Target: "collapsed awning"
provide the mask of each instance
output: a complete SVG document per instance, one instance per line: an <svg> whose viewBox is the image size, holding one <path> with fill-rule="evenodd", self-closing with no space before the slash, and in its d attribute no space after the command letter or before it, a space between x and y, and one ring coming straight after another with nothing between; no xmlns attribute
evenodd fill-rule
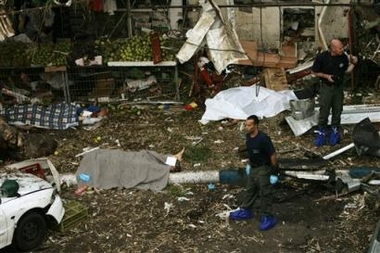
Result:
<svg viewBox="0 0 380 253"><path fill-rule="evenodd" d="M368 117L372 122L380 122L380 105L349 105L347 106L343 106L343 111L341 117L341 124L346 125L351 124L355 124ZM315 113L311 116L307 118L299 120L294 119L291 115L285 118L288 124L292 130L295 136L299 136L305 133L313 127L318 124L319 108L315 108ZM331 114L329 117L329 122L331 122Z"/></svg>
<svg viewBox="0 0 380 253"><path fill-rule="evenodd" d="M240 60L249 60L239 41L236 32L232 27L227 25L223 19L219 7L211 0L201 4L203 11L200 18L194 28L188 31L186 35L187 39L176 56L180 63L187 62L199 49L205 45L207 46L209 57L218 73L221 73L229 64L238 64Z"/></svg>

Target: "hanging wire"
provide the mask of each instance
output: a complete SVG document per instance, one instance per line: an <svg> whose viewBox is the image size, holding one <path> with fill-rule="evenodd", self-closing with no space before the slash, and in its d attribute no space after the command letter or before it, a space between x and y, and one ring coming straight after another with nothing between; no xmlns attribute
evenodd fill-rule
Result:
<svg viewBox="0 0 380 253"><path fill-rule="evenodd" d="M48 1L45 5L45 8L41 9L42 11L42 19L39 26L38 30L38 34L41 34L44 27L46 23L45 24L45 20L48 18L51 18L53 11L51 10L53 3L52 1ZM38 39L37 37L37 42L39 42Z"/></svg>
<svg viewBox="0 0 380 253"><path fill-rule="evenodd" d="M217 5L221 8L226 8L231 7L235 8L242 7L255 7L260 8L263 6L273 7L276 6L287 6L291 7L298 6L308 6L306 7L314 6L312 7L321 6L336 6L349 7L354 6L375 7L379 4L373 2L369 3L366 3L362 1L358 2L342 3L324 3L310 2L288 1L284 1L280 2L276 1L275 3L268 2L264 5L262 1L256 4L253 0L250 5L246 4L222 5ZM199 8L199 6L197 5L188 4L186 5L173 6L167 5L160 5L160 8ZM3 10L3 15L10 15L22 13L26 10ZM32 11L47 8L44 6L39 7L29 8L28 7L27 11ZM72 4L88 3L88 0L75 0ZM136 0L132 0L131 7L135 6ZM119 8L118 11L126 11L123 8ZM119 0L123 3L126 3L126 0ZM138 9L140 8L135 8Z"/></svg>
<svg viewBox="0 0 380 253"><path fill-rule="evenodd" d="M64 35L65 31L64 26L65 28L64 20L65 16L64 14L66 13L63 13L63 8L61 7L59 7L59 11L60 15L61 27L60 25L61 29L61 35Z"/></svg>
<svg viewBox="0 0 380 253"><path fill-rule="evenodd" d="M259 26L260 32L260 41L261 45L263 48L263 59L262 64L264 67L265 59L265 48L263 38L263 27L262 10L262 0L260 0L260 11L259 20L260 28ZM260 80L260 83L256 85L256 91L255 89L256 95L256 97L258 97L260 90L260 88L262 80Z"/></svg>
<svg viewBox="0 0 380 253"><path fill-rule="evenodd" d="M114 27L114 28L111 32L107 38L108 39L110 39L114 32L115 32L116 28L118 28L120 24L123 20L127 14L128 13L124 13L117 23Z"/></svg>

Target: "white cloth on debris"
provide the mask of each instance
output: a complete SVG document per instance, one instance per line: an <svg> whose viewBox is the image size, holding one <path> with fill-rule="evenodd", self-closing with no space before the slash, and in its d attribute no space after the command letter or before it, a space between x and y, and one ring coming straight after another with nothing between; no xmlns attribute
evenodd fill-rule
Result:
<svg viewBox="0 0 380 253"><path fill-rule="evenodd" d="M254 114L261 118L266 117L272 117L285 110L290 110L289 100L298 100L294 92L290 90L276 91L255 85L251 85L253 86L232 88L219 92L213 99L207 99L205 103L206 109L200 121L202 124L206 124L210 121L216 121L228 118L244 120L249 116Z"/></svg>
<svg viewBox="0 0 380 253"><path fill-rule="evenodd" d="M169 155L163 155L156 152L147 150L137 151L129 151L105 149L99 149L92 152L85 154L76 172L77 178L82 172L90 176L90 182L83 182L78 179L78 186L80 187L86 185L100 189L123 188L134 188L157 191L164 189L167 185L170 171L170 166L164 163Z"/></svg>
<svg viewBox="0 0 380 253"><path fill-rule="evenodd" d="M114 13L117 9L117 4L116 0L105 0L104 3L104 12L108 12L110 15L114 15Z"/></svg>

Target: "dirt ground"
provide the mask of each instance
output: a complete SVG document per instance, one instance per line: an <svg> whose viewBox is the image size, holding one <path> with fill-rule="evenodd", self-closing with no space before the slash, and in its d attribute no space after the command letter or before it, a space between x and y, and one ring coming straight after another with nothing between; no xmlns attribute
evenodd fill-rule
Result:
<svg viewBox="0 0 380 253"><path fill-rule="evenodd" d="M380 215L377 195L370 194L361 190L345 195L336 195L334 190L322 182L302 180L284 177L276 187L276 194L273 209L279 222L275 228L266 232L259 231L258 226L260 217L256 214L252 220L238 222L229 220L217 215L239 206L243 187L236 185L216 183L213 190L209 188L207 183L194 183L179 185L169 185L162 191L156 192L133 189L91 190L80 196L74 194L75 186L64 187L61 195L66 201L74 200L84 204L88 209L88 217L64 232L51 231L46 241L37 251L46 253L69 252L249 252L301 253L312 252L334 252L357 253L366 251ZM30 133L44 133L52 135L60 143L57 151L49 158L61 173L74 173L81 159L74 157L88 147L120 148L126 151L148 149L165 154L176 153L185 147L182 164L182 171L221 170L243 168L245 164L239 156L237 150L244 142L244 133L241 129L241 122L234 124L229 121L212 122L202 126L198 121L204 112L201 106L192 111L185 111L182 105L171 105L168 109L163 109L157 105L112 105L109 117L101 122L100 126L91 130L85 130L83 126L63 131L51 131L32 129ZM261 123L261 129L271 135L280 158L303 158L307 150L321 155L325 155L352 142L351 136L353 126L346 124L342 143L337 147L324 146L316 151L313 146L314 133L311 131L299 137L295 137L284 119L291 112L283 112L275 117L263 119ZM364 166L373 167L378 165L379 157L358 156L354 150L350 150L331 160L325 168L338 169L348 169L353 166ZM377 95L373 93L363 94L367 104ZM4 249L2 253L10 251Z"/></svg>

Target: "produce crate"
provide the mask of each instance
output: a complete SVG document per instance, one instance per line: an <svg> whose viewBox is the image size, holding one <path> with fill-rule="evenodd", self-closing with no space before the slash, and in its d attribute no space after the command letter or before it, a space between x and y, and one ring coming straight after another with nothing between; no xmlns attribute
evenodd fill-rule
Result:
<svg viewBox="0 0 380 253"><path fill-rule="evenodd" d="M32 174L37 176L45 180L46 180L46 178L45 173L43 169L39 163L35 163L21 168L19 170L23 172Z"/></svg>
<svg viewBox="0 0 380 253"><path fill-rule="evenodd" d="M76 201L70 201L65 204L65 214L59 226L59 231L64 233L68 231L68 230L72 228L80 222L88 217L88 207Z"/></svg>

